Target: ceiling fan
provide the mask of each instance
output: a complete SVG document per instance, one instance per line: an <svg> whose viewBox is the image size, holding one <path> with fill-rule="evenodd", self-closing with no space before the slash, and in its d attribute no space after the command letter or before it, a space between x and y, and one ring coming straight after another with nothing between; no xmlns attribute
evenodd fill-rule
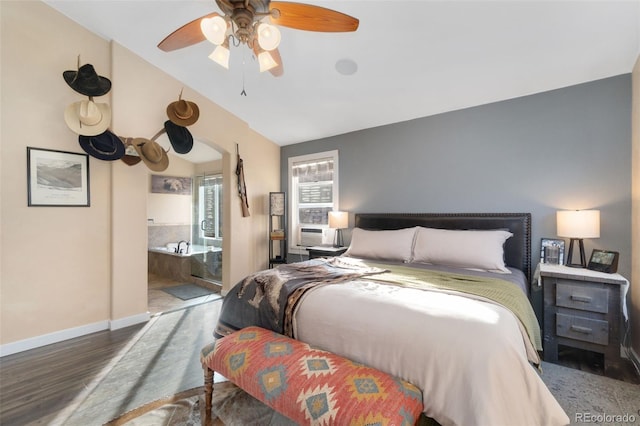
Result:
<svg viewBox="0 0 640 426"><path fill-rule="evenodd" d="M359 20L343 13L310 4L264 0L215 0L223 15L215 12L205 15L186 24L171 33L158 44L159 49L169 52L207 40L218 46L209 57L227 69L229 61L229 42L236 46L245 44L252 49L258 59L261 71L270 71L275 77L283 74L282 62L278 49L280 34L277 25L301 30L323 32L350 32L358 29Z"/></svg>

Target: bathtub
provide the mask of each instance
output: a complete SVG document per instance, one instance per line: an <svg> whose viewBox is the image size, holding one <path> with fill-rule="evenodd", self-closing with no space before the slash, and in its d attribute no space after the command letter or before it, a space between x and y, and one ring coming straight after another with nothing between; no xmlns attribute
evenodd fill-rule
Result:
<svg viewBox="0 0 640 426"><path fill-rule="evenodd" d="M222 269L222 249L217 247L194 245L189 247L188 253L175 253L176 244L172 243L162 247L156 247L148 248L148 272L152 274L177 280L188 282L192 280L192 276L221 283Z"/></svg>
<svg viewBox="0 0 640 426"><path fill-rule="evenodd" d="M218 252L222 250L222 249L218 247L195 245L190 245L187 253L175 253L175 244L169 244L167 248L166 246L149 248L148 250L151 252L166 254L179 257L188 257L194 254L200 254L212 252ZM183 243L182 247L185 247Z"/></svg>

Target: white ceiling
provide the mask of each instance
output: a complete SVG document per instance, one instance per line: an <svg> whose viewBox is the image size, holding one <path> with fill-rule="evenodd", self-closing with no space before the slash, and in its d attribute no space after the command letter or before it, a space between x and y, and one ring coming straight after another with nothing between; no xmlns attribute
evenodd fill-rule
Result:
<svg viewBox="0 0 640 426"><path fill-rule="evenodd" d="M349 14L360 19L360 27L355 33L319 33L281 28L282 40L279 48L284 64L284 76L276 78L269 73L259 73L257 62L246 47L231 48L230 70L226 70L207 58L214 47L206 41L168 54L155 47L168 34L189 21L214 11L220 12L214 0L44 0L48 4L105 39L117 42L245 121L256 131L279 145L286 145L517 97L630 72L640 52L640 0L568 1L459 1L455 0L439 1L303 1ZM339 74L335 64L345 58L358 64L354 75ZM240 96L244 87L248 96Z"/></svg>

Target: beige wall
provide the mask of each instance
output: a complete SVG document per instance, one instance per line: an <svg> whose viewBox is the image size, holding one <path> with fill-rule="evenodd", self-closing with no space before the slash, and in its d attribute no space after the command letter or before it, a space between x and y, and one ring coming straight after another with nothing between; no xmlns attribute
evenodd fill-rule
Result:
<svg viewBox="0 0 640 426"><path fill-rule="evenodd" d="M631 307L630 317L632 324L632 346L637 360L640 361L640 56L639 56L634 67L632 77L632 165L632 254L631 277Z"/></svg>
<svg viewBox="0 0 640 426"><path fill-rule="evenodd" d="M154 193L150 192L151 182L151 173L148 178L147 186L148 190L147 211L147 218L152 218L155 224L189 225L191 221L191 210L192 197L178 194L172 194ZM185 177L192 177L195 172L195 165L175 155L169 154L170 161L169 166L164 172L153 172L154 175Z"/></svg>
<svg viewBox="0 0 640 426"><path fill-rule="evenodd" d="M1 53L0 195L0 342L3 355L105 328L117 328L147 319L147 202L150 172L142 163L130 167L120 161L106 162L90 157L91 207L27 207L26 188L26 146L82 153L76 135L67 128L63 119L64 107L83 98L67 86L62 77L63 70L75 69L77 54L83 63L91 63L100 74L111 79L113 85L110 93L95 100L111 104L113 115L111 130L118 135L151 138L166 121L165 106L175 100L183 85L119 45L94 36L42 2L4 1L0 2ZM260 205L270 191L279 190L279 147L251 130L246 123L186 87L183 97L200 105L200 120L190 128L194 137L213 146L224 155L221 164L225 179L225 235L234 236L224 240L224 290L249 273L267 266L267 217ZM235 187L235 142L239 145L245 166L248 193L252 202L251 217L243 219Z"/></svg>

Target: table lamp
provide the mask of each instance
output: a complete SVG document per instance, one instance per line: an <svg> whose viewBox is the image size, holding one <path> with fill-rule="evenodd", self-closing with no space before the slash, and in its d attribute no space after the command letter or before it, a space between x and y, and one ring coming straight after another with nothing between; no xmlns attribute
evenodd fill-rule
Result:
<svg viewBox="0 0 640 426"><path fill-rule="evenodd" d="M583 238L600 238L600 214L599 210L576 210L574 211L557 211L557 236L570 238L570 243L566 260L566 266L571 267L575 267L586 268L587 264L584 249ZM573 248L576 241L578 242L580 254L580 263L573 263Z"/></svg>
<svg viewBox="0 0 640 426"><path fill-rule="evenodd" d="M336 229L334 239L334 247L343 247L343 242L342 229L348 227L348 212L338 211L330 211L328 217L329 227Z"/></svg>

